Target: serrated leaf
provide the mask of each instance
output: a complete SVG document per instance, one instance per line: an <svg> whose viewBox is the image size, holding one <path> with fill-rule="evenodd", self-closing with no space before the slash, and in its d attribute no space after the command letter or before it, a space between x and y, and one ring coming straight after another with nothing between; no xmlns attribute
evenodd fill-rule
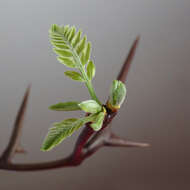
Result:
<svg viewBox="0 0 190 190"><path fill-rule="evenodd" d="M53 48L54 52L58 55L65 57L71 57L72 56L72 52L70 50L66 50L58 48Z"/></svg>
<svg viewBox="0 0 190 190"><path fill-rule="evenodd" d="M57 104L50 106L49 109L57 111L71 111L80 110L82 109L78 106L79 102L72 101L70 102L61 102Z"/></svg>
<svg viewBox="0 0 190 190"><path fill-rule="evenodd" d="M91 61L90 60L87 66L87 75L90 81L91 80L92 80L95 75L95 69L96 71L94 63Z"/></svg>
<svg viewBox="0 0 190 190"><path fill-rule="evenodd" d="M87 100L82 102L79 104L79 106L80 108L87 113L96 113L102 110L102 106L97 103L96 101L92 100Z"/></svg>
<svg viewBox="0 0 190 190"><path fill-rule="evenodd" d="M67 122L62 121L62 125L60 122L60 125L54 125L54 127L49 129L49 131L42 145L41 150L44 151L48 151L50 150L59 144L66 138L72 135L74 131L78 130L83 124L83 121L79 119L72 118L68 123L68 119Z"/></svg>
<svg viewBox="0 0 190 190"><path fill-rule="evenodd" d="M72 79L77 81L84 82L84 80L82 76L80 76L82 75L77 72L73 71L67 71L63 73L65 74L65 75Z"/></svg>
<svg viewBox="0 0 190 190"><path fill-rule="evenodd" d="M83 50L84 50L87 38L85 34L84 36L76 48L77 48L76 51L79 55Z"/></svg>
<svg viewBox="0 0 190 190"><path fill-rule="evenodd" d="M57 56L58 61L63 64L67 66L68 67L72 68L76 68L76 64L72 58L64 57L59 56L58 58Z"/></svg>
<svg viewBox="0 0 190 190"><path fill-rule="evenodd" d="M105 115L104 112L102 112L98 113L98 114L94 120L94 122L90 125L93 129L93 130L97 131L101 129L102 127L102 126L104 119Z"/></svg>
<svg viewBox="0 0 190 190"><path fill-rule="evenodd" d="M41 148L42 151L48 151L50 150L59 144L65 139L70 136L77 130L85 124L89 122L91 122L95 120L97 116L97 114L92 114L83 118L78 119L76 118L70 118L53 124L54 127L50 128L48 133L47 136L46 136Z"/></svg>

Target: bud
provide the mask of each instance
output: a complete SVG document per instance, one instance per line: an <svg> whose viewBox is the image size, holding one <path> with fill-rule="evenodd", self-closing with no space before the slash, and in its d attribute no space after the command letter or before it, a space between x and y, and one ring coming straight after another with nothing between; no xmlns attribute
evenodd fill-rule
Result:
<svg viewBox="0 0 190 190"><path fill-rule="evenodd" d="M124 100L126 96L126 89L125 84L120 81L116 80L114 80L111 87L110 92L110 94L109 99L107 105L112 111L114 111L118 110L124 101Z"/></svg>

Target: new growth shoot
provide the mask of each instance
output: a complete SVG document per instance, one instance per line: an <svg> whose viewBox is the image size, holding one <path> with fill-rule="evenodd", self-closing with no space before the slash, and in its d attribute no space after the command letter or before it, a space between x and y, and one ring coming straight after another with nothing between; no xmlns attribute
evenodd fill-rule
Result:
<svg viewBox="0 0 190 190"><path fill-rule="evenodd" d="M87 41L86 35L82 36L82 31L79 29L77 33L75 26L70 27L70 25L60 26L53 24L49 32L50 40L54 51L57 55L57 59L59 62L72 70L65 71L64 74L68 77L76 81L85 83L91 97L91 99L82 102L78 101L65 102L61 102L51 106L50 107L51 110L60 111L74 111L81 110L87 113L85 117L81 118L72 118L66 119L60 122L54 123L52 128L50 128L41 148L42 151L46 151L50 150L62 142L66 138L73 134L77 130L83 126L87 123L90 123L90 127L95 131L101 130L103 123L104 119L107 113L106 108L100 101L97 96L93 87L92 82L95 75L95 66L93 62L90 57L91 51L91 43ZM120 81L114 80L111 87L109 99L107 103L107 107L113 111L119 109L125 98L126 94L126 89L124 84Z"/></svg>

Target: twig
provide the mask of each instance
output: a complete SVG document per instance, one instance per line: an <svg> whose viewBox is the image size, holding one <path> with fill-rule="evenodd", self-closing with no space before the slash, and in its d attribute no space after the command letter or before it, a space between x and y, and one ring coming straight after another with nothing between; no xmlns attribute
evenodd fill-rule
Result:
<svg viewBox="0 0 190 190"><path fill-rule="evenodd" d="M52 169L66 167L78 166L87 158L91 156L102 147L106 146L115 147L146 147L149 145L145 143L140 143L127 141L117 136L111 132L110 125L113 119L117 114L117 112L113 112L108 109L108 113L105 118L102 129L98 132L94 132L87 122L86 126L79 136L74 149L73 153L67 157L62 159L53 161L38 163L34 163L20 164L12 163L12 159L15 153L20 152L24 152L24 150L19 146L23 121L27 105L30 89L30 85L27 89L25 94L15 122L13 131L8 145L6 149L0 158L0 169L18 171L34 171L39 170ZM133 44L124 64L117 78L123 82L127 81L126 80L130 65L135 54L135 51L140 37L137 37Z"/></svg>

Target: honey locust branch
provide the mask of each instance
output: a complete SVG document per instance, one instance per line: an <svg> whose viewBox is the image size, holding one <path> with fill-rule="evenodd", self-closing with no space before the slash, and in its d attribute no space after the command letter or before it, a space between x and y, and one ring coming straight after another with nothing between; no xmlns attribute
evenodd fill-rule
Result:
<svg viewBox="0 0 190 190"><path fill-rule="evenodd" d="M73 151L70 155L65 158L53 161L37 163L25 163L27 164L20 163L16 163L12 162L14 155L19 152L24 152L24 150L20 149L20 139L22 131L23 126L23 122L27 106L30 89L30 85L26 91L22 102L16 118L11 136L7 147L3 153L0 158L0 169L6 170L19 171L32 171L53 169L67 167L77 166L81 164L84 160L91 156L101 148L104 147L147 147L150 145L146 143L140 143L128 141L115 135L111 130L110 124L117 114L117 111L114 112L108 109L108 113L104 120L102 129L100 131L96 132L91 128L88 122L85 127L79 136ZM134 57L137 46L139 42L139 37L137 37L134 42L124 63L118 75L117 80L124 82L126 81L129 69L132 61Z"/></svg>

